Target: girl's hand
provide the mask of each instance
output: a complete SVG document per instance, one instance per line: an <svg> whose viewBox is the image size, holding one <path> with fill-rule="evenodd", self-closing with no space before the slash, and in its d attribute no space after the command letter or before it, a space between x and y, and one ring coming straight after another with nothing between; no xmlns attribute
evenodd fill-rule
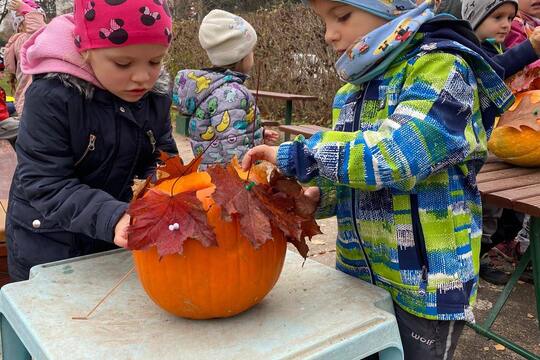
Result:
<svg viewBox="0 0 540 360"><path fill-rule="evenodd" d="M279 133L273 130L264 129L264 144L268 145L272 145L276 143L276 142L279 138Z"/></svg>
<svg viewBox="0 0 540 360"><path fill-rule="evenodd" d="M118 246L126 249L128 240L127 237L127 229L130 223L130 217L126 212L120 219L116 225L115 230L114 243Z"/></svg>
<svg viewBox="0 0 540 360"><path fill-rule="evenodd" d="M251 167L253 163L259 160L265 160L275 165L277 158L277 151L278 147L274 146L263 145L259 145L249 150L244 156L242 162L242 168L245 172Z"/></svg>
<svg viewBox="0 0 540 360"><path fill-rule="evenodd" d="M540 27L536 27L533 31L534 32L530 35L529 40L531 43L538 57L539 56L540 58Z"/></svg>
<svg viewBox="0 0 540 360"><path fill-rule="evenodd" d="M20 0L11 0L7 5L7 9L14 11L17 11L21 5L22 3L22 1Z"/></svg>

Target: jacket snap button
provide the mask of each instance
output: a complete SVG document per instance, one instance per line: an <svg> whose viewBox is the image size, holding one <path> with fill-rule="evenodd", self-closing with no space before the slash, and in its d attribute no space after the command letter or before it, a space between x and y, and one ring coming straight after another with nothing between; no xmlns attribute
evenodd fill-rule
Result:
<svg viewBox="0 0 540 360"><path fill-rule="evenodd" d="M119 110L123 113L126 111L124 107L120 107Z"/></svg>
<svg viewBox="0 0 540 360"><path fill-rule="evenodd" d="M40 220L36 220L38 219L34 220L33 220L32 224L33 228L40 228L41 224Z"/></svg>

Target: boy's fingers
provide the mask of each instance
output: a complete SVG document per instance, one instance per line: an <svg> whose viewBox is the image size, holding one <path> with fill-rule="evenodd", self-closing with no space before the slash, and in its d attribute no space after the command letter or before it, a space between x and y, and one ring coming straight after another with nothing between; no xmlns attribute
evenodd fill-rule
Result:
<svg viewBox="0 0 540 360"><path fill-rule="evenodd" d="M253 150L254 149L250 150L244 155L242 162L242 168L245 172L246 171L251 167L252 160L251 159L251 154Z"/></svg>

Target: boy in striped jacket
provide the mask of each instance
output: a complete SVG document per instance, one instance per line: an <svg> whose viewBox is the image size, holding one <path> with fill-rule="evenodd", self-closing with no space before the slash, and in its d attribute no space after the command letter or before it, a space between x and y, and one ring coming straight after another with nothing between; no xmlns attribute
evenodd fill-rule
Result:
<svg viewBox="0 0 540 360"><path fill-rule="evenodd" d="M477 292L482 209L475 178L487 156L486 142L496 117L512 103L513 97L501 78L505 71L481 50L478 40L467 24L447 15L434 15L428 2L416 7L413 0L310 0L309 4L326 25L325 39L340 56L336 64L338 74L346 83L337 93L333 106L334 130L316 134L308 140L300 136L277 147L259 146L249 151L243 159L243 167L248 169L253 161L266 160L275 163L283 174L316 185L306 189L319 217L337 216L338 223L336 266L339 270L388 290L393 298L406 359L451 359L465 321L474 321L472 308Z"/></svg>

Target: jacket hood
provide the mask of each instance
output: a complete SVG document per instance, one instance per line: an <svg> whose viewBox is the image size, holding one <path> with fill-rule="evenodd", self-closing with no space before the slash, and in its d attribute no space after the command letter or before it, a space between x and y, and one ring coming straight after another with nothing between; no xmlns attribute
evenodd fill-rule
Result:
<svg viewBox="0 0 540 360"><path fill-rule="evenodd" d="M193 115L196 109L218 88L227 83L234 87L237 83L239 87L243 84L247 77L246 75L226 69L221 69L210 69L194 70L188 69L178 72L174 83L173 96L173 102L177 105L180 112L186 115Z"/></svg>
<svg viewBox="0 0 540 360"><path fill-rule="evenodd" d="M463 57L473 70L476 77L480 100L483 123L487 132L491 131L495 118L505 112L514 101L514 97L504 82L505 72L504 68L493 60L491 56L483 49L468 22L446 15L440 15L421 27L419 31L423 34L422 42L417 47L418 51L413 55L417 56L418 52L442 50Z"/></svg>
<svg viewBox="0 0 540 360"><path fill-rule="evenodd" d="M21 64L22 72L30 75L52 73L63 73L72 75L103 89L103 87L96 78L92 70L77 50L73 37L74 21L72 15L65 15L54 18L47 26L42 28L31 36L24 44L20 52Z"/></svg>

